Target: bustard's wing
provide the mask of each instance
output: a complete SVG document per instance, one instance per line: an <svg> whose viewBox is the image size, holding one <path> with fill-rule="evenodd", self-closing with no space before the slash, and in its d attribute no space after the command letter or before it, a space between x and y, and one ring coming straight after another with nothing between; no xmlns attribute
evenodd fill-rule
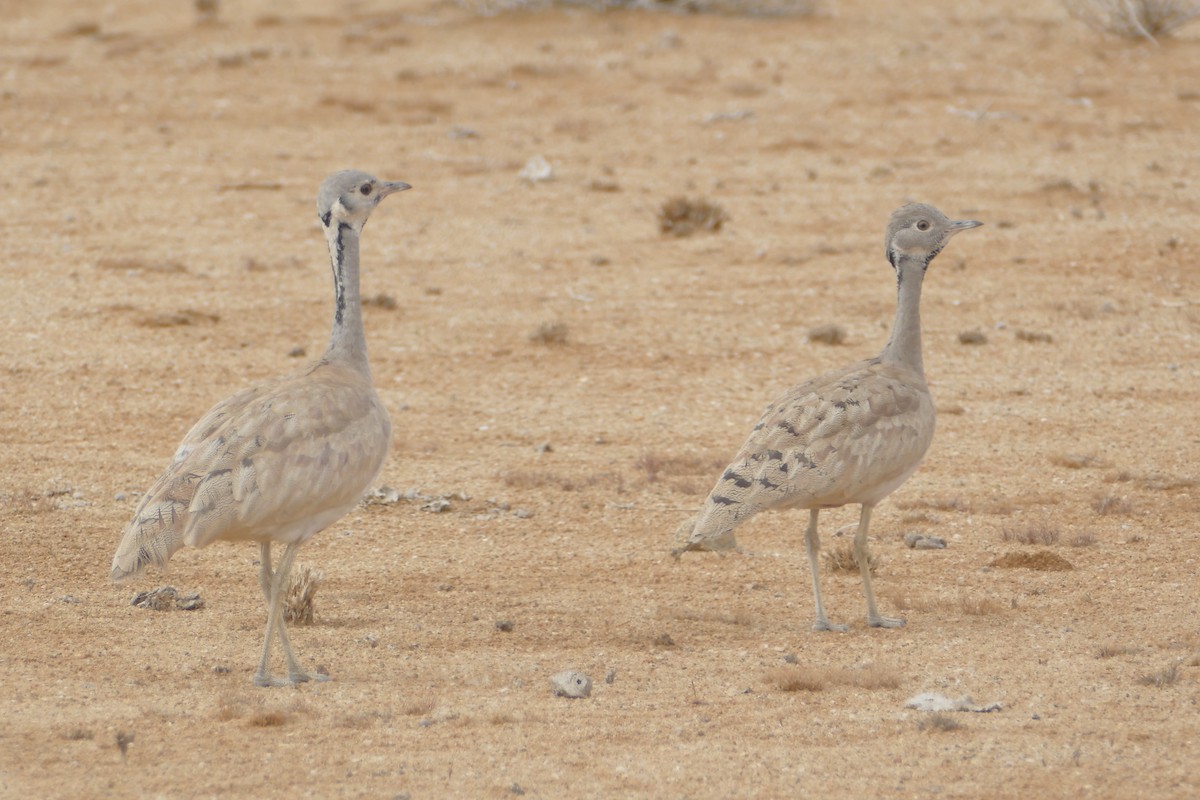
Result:
<svg viewBox="0 0 1200 800"><path fill-rule="evenodd" d="M215 406L186 434L169 467L143 498L122 539L113 562L113 580L135 574L148 564L162 565L184 544L201 547L217 539L302 541L334 521L358 501L383 464L390 441L390 421L367 377L346 366L319 363L309 371L242 391Z"/></svg>
<svg viewBox="0 0 1200 800"><path fill-rule="evenodd" d="M832 507L852 503L876 503L898 486L915 470L932 440L935 415L931 397L922 376L904 367L874 359L822 376L788 390L767 408L732 463L725 471L706 500L687 543L714 542L717 548L732 545L731 531L744 520L762 510L778 507Z"/></svg>

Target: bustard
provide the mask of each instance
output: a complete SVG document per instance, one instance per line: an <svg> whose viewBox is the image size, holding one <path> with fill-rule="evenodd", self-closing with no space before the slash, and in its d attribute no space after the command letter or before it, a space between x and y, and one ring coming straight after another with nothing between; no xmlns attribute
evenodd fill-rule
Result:
<svg viewBox="0 0 1200 800"><path fill-rule="evenodd" d="M932 441L935 424L935 408L924 377L919 310L922 282L928 265L954 234L983 224L974 220L952 221L930 205L908 204L892 213L885 236L885 254L895 271L898 287L896 315L889 340L879 356L825 374L789 389L766 409L732 463L723 472L697 516L680 527L686 543L674 553L689 550L721 550L735 548L734 528L756 513L770 509L809 508L805 544L812 577L817 630L845 631L847 626L830 623L824 610L819 575L818 517L820 509L860 503L861 511L854 546L866 598L869 627L900 627L905 620L879 615L871 586L867 537L872 509L915 471Z"/></svg>
<svg viewBox="0 0 1200 800"><path fill-rule="evenodd" d="M212 407L186 434L166 471L143 497L117 548L110 576L115 581L135 576L148 564L162 567L180 546L203 547L217 540L254 541L260 545L260 585L268 605L268 619L255 684L265 686L305 681L313 677L302 670L290 646L282 611L289 575L299 546L354 508L385 462L391 438L391 421L372 384L363 325L359 283L359 242L362 229L377 204L388 195L411 188L407 183L381 181L359 171L340 171L327 178L318 190L317 209L327 242L333 275L335 305L331 335L325 355L302 371L245 389ZM287 681L272 679L269 667L272 640L277 633L289 669ZM287 545L274 570L271 564L271 543Z"/></svg>

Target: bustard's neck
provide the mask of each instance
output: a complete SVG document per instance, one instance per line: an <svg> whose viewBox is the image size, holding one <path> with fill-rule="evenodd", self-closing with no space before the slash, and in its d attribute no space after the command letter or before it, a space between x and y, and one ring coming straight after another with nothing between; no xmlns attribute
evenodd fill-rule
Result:
<svg viewBox="0 0 1200 800"><path fill-rule="evenodd" d="M890 338L881 355L881 360L905 365L924 377L921 339L920 306L921 289L927 261L898 253L895 258L898 288L896 314Z"/></svg>
<svg viewBox="0 0 1200 800"><path fill-rule="evenodd" d="M332 330L326 358L360 363L365 370L367 363L367 353L359 285L359 231L344 222L326 225L325 231L330 257L334 283L335 304Z"/></svg>

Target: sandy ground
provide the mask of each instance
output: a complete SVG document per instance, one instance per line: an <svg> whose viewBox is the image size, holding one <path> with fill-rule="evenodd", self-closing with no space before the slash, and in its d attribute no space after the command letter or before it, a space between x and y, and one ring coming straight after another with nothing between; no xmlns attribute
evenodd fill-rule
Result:
<svg viewBox="0 0 1200 800"><path fill-rule="evenodd" d="M839 1L809 19L561 10L486 19L444 2L228 2L216 24L200 24L190 2L9 3L0 35L4 345L0 366L0 795L7 797L1195 797L1200 790L1197 474L1200 350L1200 25L1159 46L1104 37L1069 19L1057 3ZM327 669L331 682L264 691L250 685L265 618L250 544L180 551L167 571L114 587L107 566L134 505L198 415L234 390L320 355L331 313L328 267L312 199L325 174L348 166L415 186L379 208L364 234L364 291L374 375L397 429L381 484L450 502L437 514L422 499L364 506L312 540L299 561L325 573L313 625L291 629L301 660ZM814 634L801 512L756 517L738 533L744 553L670 555L675 527L694 511L767 402L790 383L876 352L887 338L895 291L881 245L887 214L909 198L987 223L953 242L931 268L924 297L925 363L940 414L936 439L920 471L874 514L881 611L907 617L903 630L868 630L858 577L826 571L826 603L848 634ZM678 194L719 204L730 216L720 232L675 239L658 233L657 210ZM130 606L133 592L167 584L204 597L203 611L159 613ZM931 717L904 705L923 690L1002 708ZM548 678L571 667L596 681L588 700L553 697ZM843 548L856 507L823 514L826 549ZM831 322L847 332L840 347L807 340L808 329ZM552 165L554 180L531 184L518 175L535 155ZM946 550L908 550L910 532L945 538Z"/></svg>

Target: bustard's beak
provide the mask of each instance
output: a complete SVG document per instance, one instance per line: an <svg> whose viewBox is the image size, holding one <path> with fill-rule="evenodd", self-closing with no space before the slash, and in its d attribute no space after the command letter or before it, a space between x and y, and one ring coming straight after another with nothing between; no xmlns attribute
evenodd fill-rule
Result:
<svg viewBox="0 0 1200 800"><path fill-rule="evenodd" d="M950 233L956 233L960 231L982 226L982 222L974 220L958 220L956 221L952 221L949 227Z"/></svg>
<svg viewBox="0 0 1200 800"><path fill-rule="evenodd" d="M391 194L407 190L413 187L409 184L402 182L384 182L379 185L379 190L378 199L381 200Z"/></svg>

